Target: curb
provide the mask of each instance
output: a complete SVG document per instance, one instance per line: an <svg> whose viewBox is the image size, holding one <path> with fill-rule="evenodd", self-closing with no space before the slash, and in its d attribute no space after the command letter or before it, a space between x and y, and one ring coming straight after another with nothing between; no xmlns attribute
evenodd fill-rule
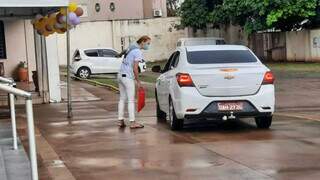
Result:
<svg viewBox="0 0 320 180"><path fill-rule="evenodd" d="M92 84L96 86L97 85L108 88L108 89L113 91L115 92L119 92L119 88L116 87L109 84L100 83L100 82L92 80L79 78L80 77L73 76L72 78L82 81L84 81Z"/></svg>

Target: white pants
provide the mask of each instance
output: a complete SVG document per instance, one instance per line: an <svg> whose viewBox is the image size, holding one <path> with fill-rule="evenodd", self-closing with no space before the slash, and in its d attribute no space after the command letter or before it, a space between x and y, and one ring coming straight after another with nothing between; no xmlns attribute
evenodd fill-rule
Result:
<svg viewBox="0 0 320 180"><path fill-rule="evenodd" d="M126 100L128 103L128 109L129 117L129 121L135 121L135 81L132 79L126 77L122 77L122 75L120 74L118 74L119 89L120 93L120 98L118 106L118 119L120 120L124 120L124 113Z"/></svg>

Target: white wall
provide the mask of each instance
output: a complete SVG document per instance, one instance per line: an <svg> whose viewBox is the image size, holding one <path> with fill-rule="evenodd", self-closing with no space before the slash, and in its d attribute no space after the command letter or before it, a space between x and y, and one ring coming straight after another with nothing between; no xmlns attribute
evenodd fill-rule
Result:
<svg viewBox="0 0 320 180"><path fill-rule="evenodd" d="M147 35L151 37L152 41L150 50L149 50L144 53L146 61L154 61L161 60L169 58L170 54L173 52L176 47L176 43L179 38L188 36L185 30L179 30L175 29L176 24L180 23L180 18L156 18L158 19L135 20L113 21L113 26L114 48L121 51L121 38L125 38L125 47L128 47L129 43L134 41L143 35Z"/></svg>
<svg viewBox="0 0 320 180"><path fill-rule="evenodd" d="M7 58L0 61L4 62L5 72L5 76L11 77L15 77L15 71L20 61L26 61L28 64L29 77L29 81L32 81L32 71L36 70L36 65L34 45L34 41L33 28L30 21L18 20L5 20L4 23L5 30L6 46ZM27 36L24 35L27 34Z"/></svg>
<svg viewBox="0 0 320 180"><path fill-rule="evenodd" d="M316 30L311 30L310 33L310 48L311 52L310 57L311 55L310 59L314 61L320 61L320 29Z"/></svg>

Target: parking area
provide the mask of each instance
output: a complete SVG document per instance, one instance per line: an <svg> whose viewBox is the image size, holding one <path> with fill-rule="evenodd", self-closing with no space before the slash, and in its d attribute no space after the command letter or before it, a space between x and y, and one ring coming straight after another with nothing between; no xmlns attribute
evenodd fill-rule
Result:
<svg viewBox="0 0 320 180"><path fill-rule="evenodd" d="M314 77L304 78L288 76L277 80L277 110L271 130L257 130L253 119L246 119L239 122L226 122L222 123L210 122L199 122L187 126L182 132L172 132L165 123L159 123L155 116L155 102L152 98L148 99L146 107L137 117L147 126L140 130L120 129L116 126L118 94L102 87L90 85L79 81L74 81L73 86L87 91L102 100L74 102L74 117L71 121L66 118L66 104L55 104L35 106L35 113L40 140L39 154L45 154L49 148L54 155L52 159L42 159L42 164L51 172L61 172L64 168L63 174L67 172L69 179L85 180L120 179L157 179L161 180L192 179L238 180L243 179L261 180L266 179L309 179L318 179L320 172L320 148L320 104L315 97L319 97L320 93L316 89L320 84ZM52 166L52 161L60 162L60 165Z"/></svg>

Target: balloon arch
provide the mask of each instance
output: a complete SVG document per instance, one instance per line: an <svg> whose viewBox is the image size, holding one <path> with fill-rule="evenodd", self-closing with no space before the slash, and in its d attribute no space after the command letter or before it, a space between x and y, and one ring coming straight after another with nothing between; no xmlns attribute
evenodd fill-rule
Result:
<svg viewBox="0 0 320 180"><path fill-rule="evenodd" d="M31 22L39 35L42 35L46 37L52 34L56 33L61 34L65 33L69 29L71 29L80 24L80 18L83 14L84 12L82 8L80 7L75 3L70 3L68 7L69 8L61 8L59 11L55 12L48 13L48 14L44 16L40 14L36 15L32 22Z"/></svg>

